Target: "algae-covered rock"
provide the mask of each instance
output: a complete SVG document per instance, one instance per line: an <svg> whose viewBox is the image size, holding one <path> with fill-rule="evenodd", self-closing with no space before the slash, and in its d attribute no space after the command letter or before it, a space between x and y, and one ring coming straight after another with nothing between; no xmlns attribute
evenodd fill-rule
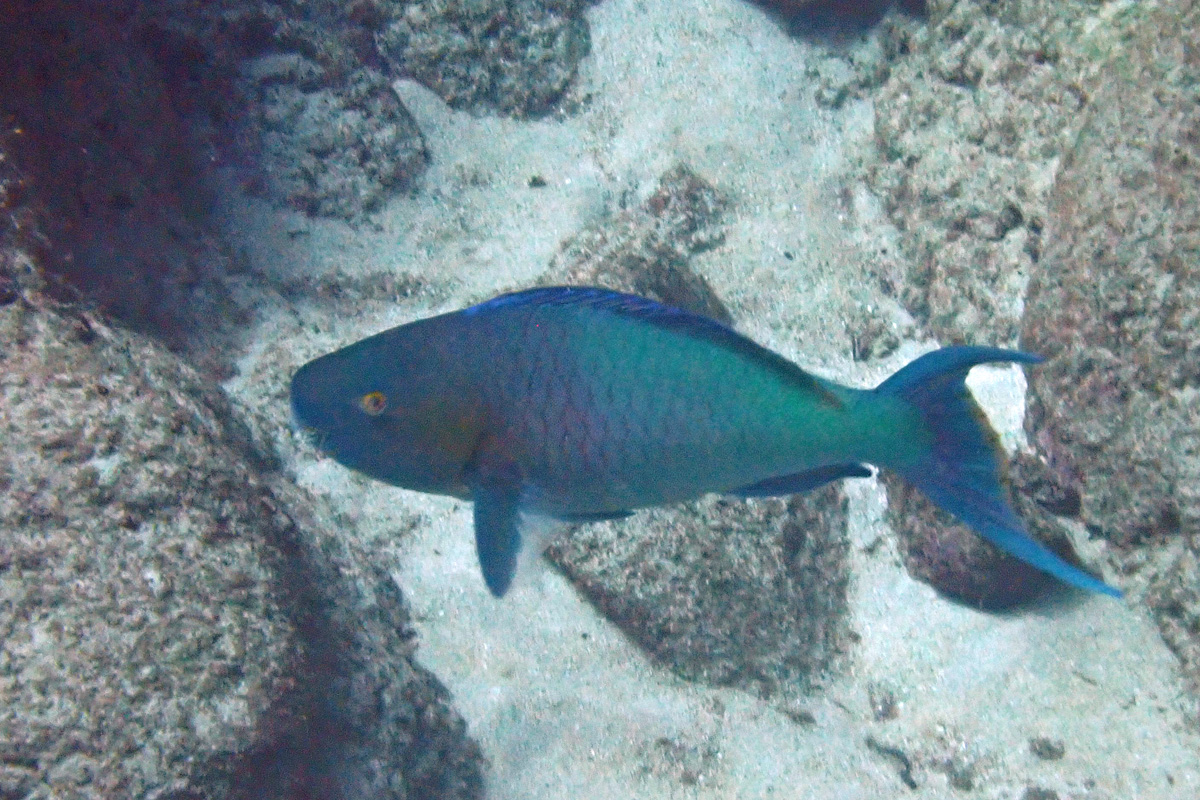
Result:
<svg viewBox="0 0 1200 800"><path fill-rule="evenodd" d="M361 69L333 83L318 65L295 54L284 56L265 56L246 64L246 73L258 101L257 122L261 131L264 172L273 195L310 214L351 219L378 208L392 193L409 187L424 170L429 157L420 130L385 78L375 70Z"/></svg>
<svg viewBox="0 0 1200 800"><path fill-rule="evenodd" d="M649 297L674 306L694 311L730 324L732 317L705 277L689 268L691 256L722 244L725 236L721 218L728 203L718 190L686 166L678 165L661 176L657 188L640 207L622 212L576 234L565 244L541 282L547 285L593 285Z"/></svg>
<svg viewBox="0 0 1200 800"><path fill-rule="evenodd" d="M216 111L218 127L237 140L224 146L226 159L242 161L245 187L310 214L355 220L376 209L391 195L410 189L425 170L428 158L419 128L391 88L373 39L398 4L368 0L348 4L334 0L261 0L252 4L234 0L200 4L173 3L165 15L149 4L142 6L136 25L146 31L146 38L164 42L162 59L173 63L186 53L202 53L192 71L203 77L192 103ZM198 82L179 75L180 91Z"/></svg>
<svg viewBox="0 0 1200 800"><path fill-rule="evenodd" d="M155 333L177 346L186 338L188 329L229 310L220 281L225 253L204 220L212 197L204 178L205 159L199 154L201 137L191 128L164 69L155 60L150 49L131 39L128 14L99 3L0 3L0 102L7 134L6 155L19 166L24 193L40 199L43 262L46 267L128 325Z"/></svg>
<svg viewBox="0 0 1200 800"><path fill-rule="evenodd" d="M421 0L402 5L402 11L378 36L379 49L398 73L412 76L455 107L493 108L507 114L533 115L545 113L564 92L591 46L587 24L582 15L585 0Z"/></svg>
<svg viewBox="0 0 1200 800"><path fill-rule="evenodd" d="M751 0L756 4L774 12L792 24L798 33L848 33L862 29L877 23L893 6L915 16L925 13L925 0Z"/></svg>
<svg viewBox="0 0 1200 800"><path fill-rule="evenodd" d="M709 498L676 508L652 509L633 521L583 526L551 547L548 555L598 608L659 661L683 677L715 684L740 686L765 695L811 685L848 645L846 499L839 485L812 494L790 498L743 501Z"/></svg>
<svg viewBox="0 0 1200 800"><path fill-rule="evenodd" d="M1114 63L1077 145L1065 161L1056 186L1044 268L1034 274L1022 344L1051 359L1035 372L1030 427L1062 482L1081 491L1083 520L1116 543L1124 544L1200 526L1200 401L1200 262L1200 122L1193 79L1200 78L1200 65L1180 40L1155 43L1159 52L1136 52ZM1127 98L1156 69L1155 91ZM1180 60L1167 69L1162 49L1176 47Z"/></svg>
<svg viewBox="0 0 1200 800"><path fill-rule="evenodd" d="M0 796L19 798L90 798L94 797L285 798L320 787L339 798L474 798L482 795L479 754L437 681L412 663L413 644L405 608L393 581L323 529L305 496L274 469L219 391L158 344L109 327L88 313L48 300L28 257L7 248L0 250L0 284L9 289L0 305L0 587Z"/></svg>
<svg viewBox="0 0 1200 800"><path fill-rule="evenodd" d="M1139 22L1137 9L1099 16L1095 4L1084 0L1009 2L931 0L928 25L906 32L903 57L896 57L875 106L875 128L878 160L865 166L866 180L902 233L901 244L909 265L901 281L880 276L894 287L906 307L946 343L1012 344L1018 336L1025 285L1043 251L1048 199L1058 161L1082 123L1098 68Z"/></svg>
<svg viewBox="0 0 1200 800"><path fill-rule="evenodd" d="M35 796L38 785L54 796L143 796L184 784L198 765L247 749L289 687L290 675L303 658L300 635L272 578L278 553L259 526L272 524L245 460L223 410L210 405L199 380L156 348L103 327L89 316L37 307L21 297L0 310L0 442L0 524L6 532L0 544L0 736L2 785L16 796Z"/></svg>
<svg viewBox="0 0 1200 800"><path fill-rule="evenodd" d="M1090 532L1115 546L1132 589L1147 590L1162 632L1195 678L1200 677L1200 589L1195 580L1196 549L1200 527L1200 92L1199 10L1194 3L1169 3L1150 16L1127 52L1111 60L1089 92L1094 97L1086 122L1055 183L1045 239L1046 251L1030 288L1021 345L1049 358L1032 373L1030 412L1027 427L1055 482L1079 498L1078 514Z"/></svg>

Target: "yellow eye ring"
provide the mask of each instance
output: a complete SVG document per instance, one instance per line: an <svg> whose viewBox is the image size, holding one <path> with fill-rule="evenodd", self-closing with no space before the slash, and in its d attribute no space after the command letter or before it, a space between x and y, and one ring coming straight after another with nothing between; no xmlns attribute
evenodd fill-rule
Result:
<svg viewBox="0 0 1200 800"><path fill-rule="evenodd" d="M372 416L378 416L386 410L387 406L387 399L385 394L380 391L373 391L362 396L359 401L360 406L367 415Z"/></svg>

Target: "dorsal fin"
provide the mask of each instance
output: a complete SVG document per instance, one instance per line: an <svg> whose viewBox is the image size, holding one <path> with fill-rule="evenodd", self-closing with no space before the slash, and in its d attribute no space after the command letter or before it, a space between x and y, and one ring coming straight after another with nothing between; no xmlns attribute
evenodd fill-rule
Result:
<svg viewBox="0 0 1200 800"><path fill-rule="evenodd" d="M704 315L664 304L651 299L597 287L571 287L558 286L531 289L502 295L467 309L462 312L471 316L517 307L582 306L635 319L669 330L703 340L761 362L786 376L800 388L815 394L832 406L840 408L843 402L817 378L782 356L756 343L720 322Z"/></svg>

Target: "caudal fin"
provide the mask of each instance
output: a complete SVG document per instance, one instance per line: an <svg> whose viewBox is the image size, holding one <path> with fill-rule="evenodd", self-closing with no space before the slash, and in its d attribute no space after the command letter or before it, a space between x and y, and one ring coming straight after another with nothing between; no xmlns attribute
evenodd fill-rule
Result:
<svg viewBox="0 0 1200 800"><path fill-rule="evenodd" d="M1072 566L1030 537L1010 504L1002 473L1004 458L996 435L964 383L968 372L976 365L992 362L1036 363L1042 359L1030 353L996 348L958 346L945 348L925 355L905 366L877 388L877 392L902 398L918 410L933 438L932 448L923 457L891 467L920 489L936 504L953 514L1002 550L1073 586L1119 598L1122 592Z"/></svg>

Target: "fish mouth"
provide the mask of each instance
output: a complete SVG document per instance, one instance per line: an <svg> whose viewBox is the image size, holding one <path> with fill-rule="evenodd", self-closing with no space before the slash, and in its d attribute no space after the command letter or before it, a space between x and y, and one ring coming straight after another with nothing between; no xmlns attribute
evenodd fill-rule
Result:
<svg viewBox="0 0 1200 800"><path fill-rule="evenodd" d="M322 455L330 455L326 446L328 438L328 434L313 428L308 427L293 417L290 426L291 431L294 436Z"/></svg>
<svg viewBox="0 0 1200 800"><path fill-rule="evenodd" d="M289 421L289 427L292 434L298 438L315 447L323 436L317 429L309 427L296 417L293 411Z"/></svg>
<svg viewBox="0 0 1200 800"><path fill-rule="evenodd" d="M330 432L309 424L303 418L296 405L294 396L290 404L289 427L293 435L315 449L322 455L328 456L332 454L327 446L330 436Z"/></svg>

